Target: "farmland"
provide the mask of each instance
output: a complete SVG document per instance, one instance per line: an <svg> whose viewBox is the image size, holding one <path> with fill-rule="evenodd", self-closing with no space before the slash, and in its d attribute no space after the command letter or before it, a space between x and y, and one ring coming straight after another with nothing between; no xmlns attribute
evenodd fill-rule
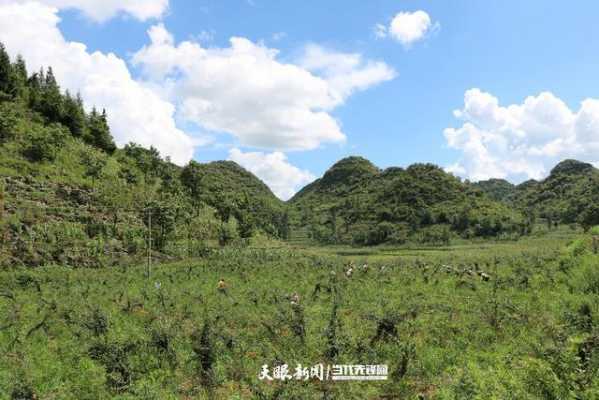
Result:
<svg viewBox="0 0 599 400"><path fill-rule="evenodd" d="M599 259L593 252L591 236L565 228L513 242L466 242L447 247L393 248L308 247L234 248L215 249L204 257L153 266L149 280L145 265L97 269L80 269L52 266L29 270L19 268L0 272L0 366L0 398L79 399L276 399L346 398L523 399L595 399L599 394L599 362L597 330L599 283L596 267ZM381 382L333 382L325 380L259 380L261 367L288 364L292 373L298 363L309 366L317 364L388 364L389 378Z"/></svg>

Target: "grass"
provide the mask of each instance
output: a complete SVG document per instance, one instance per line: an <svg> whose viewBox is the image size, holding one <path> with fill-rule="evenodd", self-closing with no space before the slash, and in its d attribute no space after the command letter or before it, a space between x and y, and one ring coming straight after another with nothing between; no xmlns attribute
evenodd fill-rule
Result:
<svg viewBox="0 0 599 400"><path fill-rule="evenodd" d="M147 280L144 265L109 269L75 269L56 266L31 270L19 269L0 271L0 398L77 399L340 399L549 399L596 399L599 394L599 349L589 350L585 361L580 356L598 338L599 298L598 256L592 254L587 237L575 231L561 231L516 242L462 243L447 248L367 248L330 247L259 249L224 249L203 258L156 266ZM323 364L389 364L390 379L383 382L267 382L257 379L263 364L273 367L284 362L290 366ZM345 273L351 260L357 267L350 279ZM296 292L300 297L299 307L289 301ZM224 291L217 289L221 278L227 286ZM477 272L491 276L485 282ZM358 267L368 262L367 271Z"/></svg>

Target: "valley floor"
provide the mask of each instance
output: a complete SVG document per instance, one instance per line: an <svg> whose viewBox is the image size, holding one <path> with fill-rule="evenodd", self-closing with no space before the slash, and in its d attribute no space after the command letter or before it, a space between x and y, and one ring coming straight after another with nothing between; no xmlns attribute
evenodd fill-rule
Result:
<svg viewBox="0 0 599 400"><path fill-rule="evenodd" d="M564 230L515 242L457 244L451 247L409 248L294 247L274 249L222 249L205 258L156 266L147 280L145 265L126 268L76 269L57 267L0 271L0 399L324 399L599 399L599 256L593 253L590 237L574 231ZM298 363L310 367L321 363L325 366L339 364L388 365L387 381L364 381L296 380L293 376ZM273 375L275 366L288 364L292 378L284 381L259 379L264 364Z"/></svg>

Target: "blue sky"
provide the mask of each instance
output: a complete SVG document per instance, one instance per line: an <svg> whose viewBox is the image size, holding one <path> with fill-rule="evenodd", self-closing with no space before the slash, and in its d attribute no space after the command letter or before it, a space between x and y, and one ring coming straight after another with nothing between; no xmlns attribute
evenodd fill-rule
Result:
<svg viewBox="0 0 599 400"><path fill-rule="evenodd" d="M597 163L599 146L599 41L599 3L548 1L323 1L211 0L154 0L156 8L142 10L125 6L79 5L77 0L49 0L36 3L58 7L59 24L48 24L63 37L57 46L68 47L70 43L85 43L86 53L67 53L55 68L63 69L68 88L80 84L86 100L108 106L109 115L115 115L115 136L155 145L165 153L193 147L193 158L202 161L232 158L264 179L284 199L308 181L322 174L332 163L347 155L362 155L381 167L406 166L415 162L433 162L460 176L476 180L495 176L515 181L544 177L555 162L571 157ZM137 120L120 121L116 107L130 102L113 99L87 78L69 80L77 68L68 64L69 59L84 65L96 50L105 57L111 52L122 60L137 88L135 94L115 94L142 104L150 92L157 97L150 108L172 109L175 126L161 116L162 132L172 130L172 136L162 138L149 127L130 137ZM293 65L302 70L286 75L282 71L272 92L248 88L236 76L215 77L234 86L218 85L194 75L201 71L208 75L223 62L228 62L231 36L249 40L252 52L279 51L272 57L277 66ZM285 134L280 115L269 121L270 99L286 96L281 101L291 104L309 102L312 95L323 95L328 98L312 102L300 111L324 112L328 119L317 126L311 122ZM401 40L402 20L394 29L392 22L399 14L425 12L430 20L420 36L409 43ZM9 51L24 53L30 64L40 63L41 50L34 54L7 32L0 34ZM306 85L316 84L314 91L287 90L289 82L307 70ZM247 79L267 79L272 68L266 62L264 71L246 70ZM309 144L300 140L313 127L324 130ZM361 83L349 83L350 72L371 76ZM146 32L155 27L163 42L152 42ZM334 63L347 63L351 55L361 57L356 65L346 68ZM13 8L12 13L0 11L0 21L24 11ZM385 26L385 37L376 37L375 25ZM319 89L312 76L326 81L329 86ZM0 10L21 1L1 0ZM310 46L319 50L321 57L308 57ZM197 45L193 51L184 51L182 42ZM152 123L150 117L140 120L139 125ZM190 154L181 150L181 164ZM103 60L100 65L113 65L114 60ZM217 106L218 116L206 113ZM40 9L40 18L52 11ZM230 74L241 68L233 66Z"/></svg>

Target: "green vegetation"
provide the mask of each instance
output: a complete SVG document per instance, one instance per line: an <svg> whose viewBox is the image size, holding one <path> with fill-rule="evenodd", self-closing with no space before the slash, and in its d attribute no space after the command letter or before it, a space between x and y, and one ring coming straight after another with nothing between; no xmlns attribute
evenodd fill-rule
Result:
<svg viewBox="0 0 599 400"><path fill-rule="evenodd" d="M476 187L482 190L489 197L494 200L507 202L511 201L516 189L515 185L503 179L490 179L488 180L480 181L473 184Z"/></svg>
<svg viewBox="0 0 599 400"><path fill-rule="evenodd" d="M529 185L528 189L523 191L517 196L519 205L534 210L539 216L546 219L548 223L579 223L588 228L599 223L599 211L596 206L599 202L599 171L590 164L572 160L565 160L557 165L546 179L534 185Z"/></svg>
<svg viewBox="0 0 599 400"><path fill-rule="evenodd" d="M305 187L287 204L277 199L263 182L233 162L190 163L182 168L161 157L157 150L131 143L117 149L110 133L106 112L86 111L80 98L61 91L50 69L29 76L22 58L12 61L0 45L0 399L375 399L562 399L595 400L599 396L599 172L589 164L568 160L558 164L544 182L529 181L517 186L497 179L471 185L428 163L381 170L363 158L351 157L338 162L320 179ZM293 372L297 364L388 364L390 378L384 382L264 381L258 378L264 364L273 368L285 362ZM148 269L146 257L155 264Z"/></svg>
<svg viewBox="0 0 599 400"><path fill-rule="evenodd" d="M543 219L549 225L580 223L586 230L599 223L599 171L590 164L572 160L565 160L554 167L547 178L542 181L528 181L516 186L510 184L503 180L492 179L487 181L482 181L474 184L490 197L500 200L518 208L528 215L532 214Z"/></svg>
<svg viewBox="0 0 599 400"><path fill-rule="evenodd" d="M596 399L599 394L599 281L596 267L599 257L592 252L590 238L565 230L518 242L423 249L371 249L363 256L358 249L320 248L312 250L223 248L200 259L160 266L147 281L142 267L88 270L59 267L8 270L0 273L0 385L0 398L121 399L319 399L323 398L526 399ZM262 365L289 364L292 374L297 364L309 365L320 364L389 364L389 380L382 382L259 381ZM354 272L348 277L347 270L353 264Z"/></svg>
<svg viewBox="0 0 599 400"><path fill-rule="evenodd" d="M28 76L22 58L11 64L4 48L0 47L0 185L3 189L3 214L0 220L0 265L16 265L35 266L54 264L95 267L130 263L145 257L151 245L153 258L168 259L198 255L207 248L225 244L238 245L287 236L288 226L284 204L257 178L232 162L192 163L182 168L161 157L155 148L146 149L133 143L117 150L109 130L107 113L94 110L86 114L80 97L62 93L50 69Z"/></svg>
<svg viewBox="0 0 599 400"><path fill-rule="evenodd" d="M391 168L381 171L365 159L358 157L349 157L333 165L322 178L307 186L291 199L290 205L294 213L294 228L298 230L307 229L311 238L319 242L330 243L352 243L360 245L372 245L384 243L401 244L408 242L446 244L454 237L470 238L477 237L489 237L511 239L530 232L531 226L521 214L502 204L489 198L478 190L431 164L415 164L405 169Z"/></svg>

